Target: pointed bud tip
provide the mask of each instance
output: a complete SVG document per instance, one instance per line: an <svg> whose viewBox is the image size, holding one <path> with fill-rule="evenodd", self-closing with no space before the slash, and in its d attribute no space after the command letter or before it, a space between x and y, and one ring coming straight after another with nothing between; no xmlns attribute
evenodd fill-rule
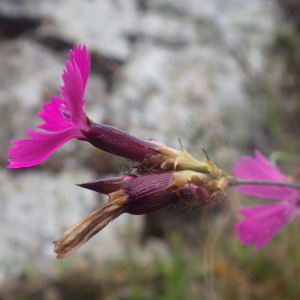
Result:
<svg viewBox="0 0 300 300"><path fill-rule="evenodd" d="M117 177L106 178L80 184L77 184L77 186L98 192L98 193L107 194L117 191L122 188L122 186L126 184L128 182L137 177L137 175L133 174L124 174L123 176Z"/></svg>

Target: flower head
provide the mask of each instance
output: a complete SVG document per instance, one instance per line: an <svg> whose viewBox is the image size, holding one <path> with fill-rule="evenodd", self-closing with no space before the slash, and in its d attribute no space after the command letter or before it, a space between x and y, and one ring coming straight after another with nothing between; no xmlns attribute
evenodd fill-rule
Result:
<svg viewBox="0 0 300 300"><path fill-rule="evenodd" d="M142 173L147 173L153 169L161 170L160 172L178 170L193 170L210 174L216 177L221 176L220 170L208 159L204 162L200 162L194 158L182 147L181 151L176 150L154 140L143 140L135 137L121 130L108 125L95 123L86 116L83 110L85 105L84 94L90 70L90 53L85 46L75 44L74 52L70 50L71 61L66 61L66 68L62 75L64 85L60 87L62 94L58 97L51 96L51 102L43 105L44 111L37 114L46 122L36 127L46 131L39 131L28 129L26 131L32 138L19 139L11 142L15 145L8 149L8 155L14 157L7 160L11 163L6 167L11 168L28 167L40 163L58 148L70 139L75 138L86 141L98 148L104 151L129 159L138 163L134 166L139 169Z"/></svg>
<svg viewBox="0 0 300 300"><path fill-rule="evenodd" d="M83 109L85 105L84 94L87 81L90 69L90 54L85 45L82 46L75 44L75 51L70 50L71 62L66 60L66 70L63 71L62 77L64 84L60 89L62 93L60 98L52 96L51 98L52 102L43 105L44 111L39 113L40 117L46 122L36 127L46 130L45 132L28 129L25 131L33 138L19 139L11 142L16 146L8 149L8 155L16 158L14 159L8 159L10 163L9 168L29 167L42 161L67 141L73 138L77 138L86 139L81 132L82 129L86 129L87 125Z"/></svg>
<svg viewBox="0 0 300 300"><path fill-rule="evenodd" d="M292 221L298 215L300 216L300 198L299 191L293 188L280 186L254 185L242 185L236 188L237 191L250 195L270 199L280 200L274 203L240 209L237 211L247 217L236 224L237 234L244 244L255 243L255 249L256 251L263 246L285 225ZM242 161L236 164L234 170L234 175L246 179L252 179L267 180L285 182L289 182L289 179L275 167L257 150L255 150L255 159L248 157L242 157ZM299 218L299 232L300 230L300 217Z"/></svg>

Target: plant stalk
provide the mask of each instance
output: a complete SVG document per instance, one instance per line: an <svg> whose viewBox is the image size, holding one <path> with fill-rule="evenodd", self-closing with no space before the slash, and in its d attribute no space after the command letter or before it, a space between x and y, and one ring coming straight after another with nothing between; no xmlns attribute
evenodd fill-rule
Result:
<svg viewBox="0 0 300 300"><path fill-rule="evenodd" d="M242 179L231 176L229 176L228 179L228 185L226 186L235 186L245 184L260 185L279 186L284 186L293 188L298 189L300 189L300 184L295 183L291 182L287 182L271 181L266 180L248 179Z"/></svg>

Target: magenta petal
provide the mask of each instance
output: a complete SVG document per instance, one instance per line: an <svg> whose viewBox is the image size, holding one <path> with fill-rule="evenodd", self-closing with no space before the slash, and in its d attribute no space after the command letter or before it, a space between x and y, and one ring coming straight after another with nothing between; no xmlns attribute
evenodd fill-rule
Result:
<svg viewBox="0 0 300 300"><path fill-rule="evenodd" d="M77 137L83 137L79 129L73 127L57 132L41 132L33 130L27 129L26 132L33 138L19 139L12 142L15 146L8 149L8 155L16 158L14 159L8 159L11 164L6 167L11 168L28 167L37 164L46 158L58 148L66 142L71 139Z"/></svg>
<svg viewBox="0 0 300 300"><path fill-rule="evenodd" d="M236 224L237 233L243 244L255 243L255 251L256 251L263 246L285 225L291 221L293 215L293 211L290 206L286 203L273 203L271 204L251 207L238 210L238 212L246 216L246 218Z"/></svg>
<svg viewBox="0 0 300 300"><path fill-rule="evenodd" d="M257 150L255 150L255 154L256 158L247 157L243 156L242 161L235 164L234 171L234 175L241 177L245 179L259 179L263 180L284 181L289 181L285 175L283 174L274 166Z"/></svg>
<svg viewBox="0 0 300 300"><path fill-rule="evenodd" d="M235 164L234 170L233 172L236 177L240 177L244 179L269 180L274 181L289 182L288 178L283 174L275 167L257 150L255 150L255 154L256 158L246 157L242 157L242 161ZM241 185L234 190L250 195L265 198L280 200L285 199L288 197L293 196L296 192L296 190L292 188L275 186L251 185Z"/></svg>
<svg viewBox="0 0 300 300"><path fill-rule="evenodd" d="M68 61L66 61L67 72L65 69L62 76L64 82L64 86L60 87L62 94L63 99L66 103L66 107L63 111L67 117L71 120L73 124L77 125L81 124L84 116L83 107L85 103L83 97L83 84L80 72L76 63L72 67L72 64Z"/></svg>
<svg viewBox="0 0 300 300"><path fill-rule="evenodd" d="M70 55L72 62L73 66L76 63L81 74L83 85L83 93L84 93L88 78L90 70L90 51L88 50L84 44L83 46L79 45L75 44L74 53L71 49L70 51Z"/></svg>
<svg viewBox="0 0 300 300"><path fill-rule="evenodd" d="M87 127L84 120L84 114L83 107L85 106L84 93L90 70L90 53L83 44L83 46L75 44L75 51L70 50L71 62L66 60L66 68L62 75L64 86L60 87L62 94L61 96L63 100L56 97L51 96L52 102L43 105L44 111L39 113L40 116L46 123L37 127L50 131L58 131L72 126L76 126L84 129Z"/></svg>
<svg viewBox="0 0 300 300"><path fill-rule="evenodd" d="M74 127L70 120L64 117L61 110L61 106L65 103L59 98L52 96L51 97L52 102L43 104L42 107L44 108L44 112L38 112L39 116L47 123L45 123L36 127L39 128L49 131L54 131L54 132L62 130L66 128L73 127Z"/></svg>
<svg viewBox="0 0 300 300"><path fill-rule="evenodd" d="M50 132L41 132L27 129L27 133L33 138L21 139L12 142L16 146L8 149L8 155L16 158L9 159L10 163L9 168L27 167L39 163L67 141L75 137L85 139L81 132L88 127L83 109L85 103L84 96L84 92L90 69L90 55L85 46L75 45L75 50L70 52L72 64L69 60L66 63L66 70L64 70L62 77L65 86L59 88L62 90L62 99L52 96L51 103L47 103L43 105L44 111L38 113L45 123L36 127L49 131Z"/></svg>
<svg viewBox="0 0 300 300"><path fill-rule="evenodd" d="M84 113L83 109L85 105L84 94L85 89L90 69L90 55L85 46L83 46L81 50L81 44L78 48L75 44L75 52L70 51L71 61L66 61L66 70L63 71L62 78L65 86L60 87L62 94L61 96L65 103L62 107L62 111L64 116L71 121L74 125L78 126L82 129L86 128L86 125L84 121Z"/></svg>

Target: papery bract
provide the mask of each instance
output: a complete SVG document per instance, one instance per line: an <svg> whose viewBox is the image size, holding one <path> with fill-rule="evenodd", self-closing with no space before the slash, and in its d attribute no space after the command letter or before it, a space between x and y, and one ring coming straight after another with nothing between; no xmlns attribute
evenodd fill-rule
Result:
<svg viewBox="0 0 300 300"><path fill-rule="evenodd" d="M236 224L237 234L244 244L255 243L255 251L263 246L285 225L290 222L298 215L300 215L300 200L299 191L293 188L281 186L257 185L241 185L236 188L237 191L250 195L270 199L281 200L274 203L246 208L237 211L247 217ZM243 157L241 162L236 163L234 170L234 176L245 179L266 180L282 182L289 182L289 179L275 167L257 150L255 150L255 159L248 157ZM300 230L300 217L299 219L299 232Z"/></svg>

